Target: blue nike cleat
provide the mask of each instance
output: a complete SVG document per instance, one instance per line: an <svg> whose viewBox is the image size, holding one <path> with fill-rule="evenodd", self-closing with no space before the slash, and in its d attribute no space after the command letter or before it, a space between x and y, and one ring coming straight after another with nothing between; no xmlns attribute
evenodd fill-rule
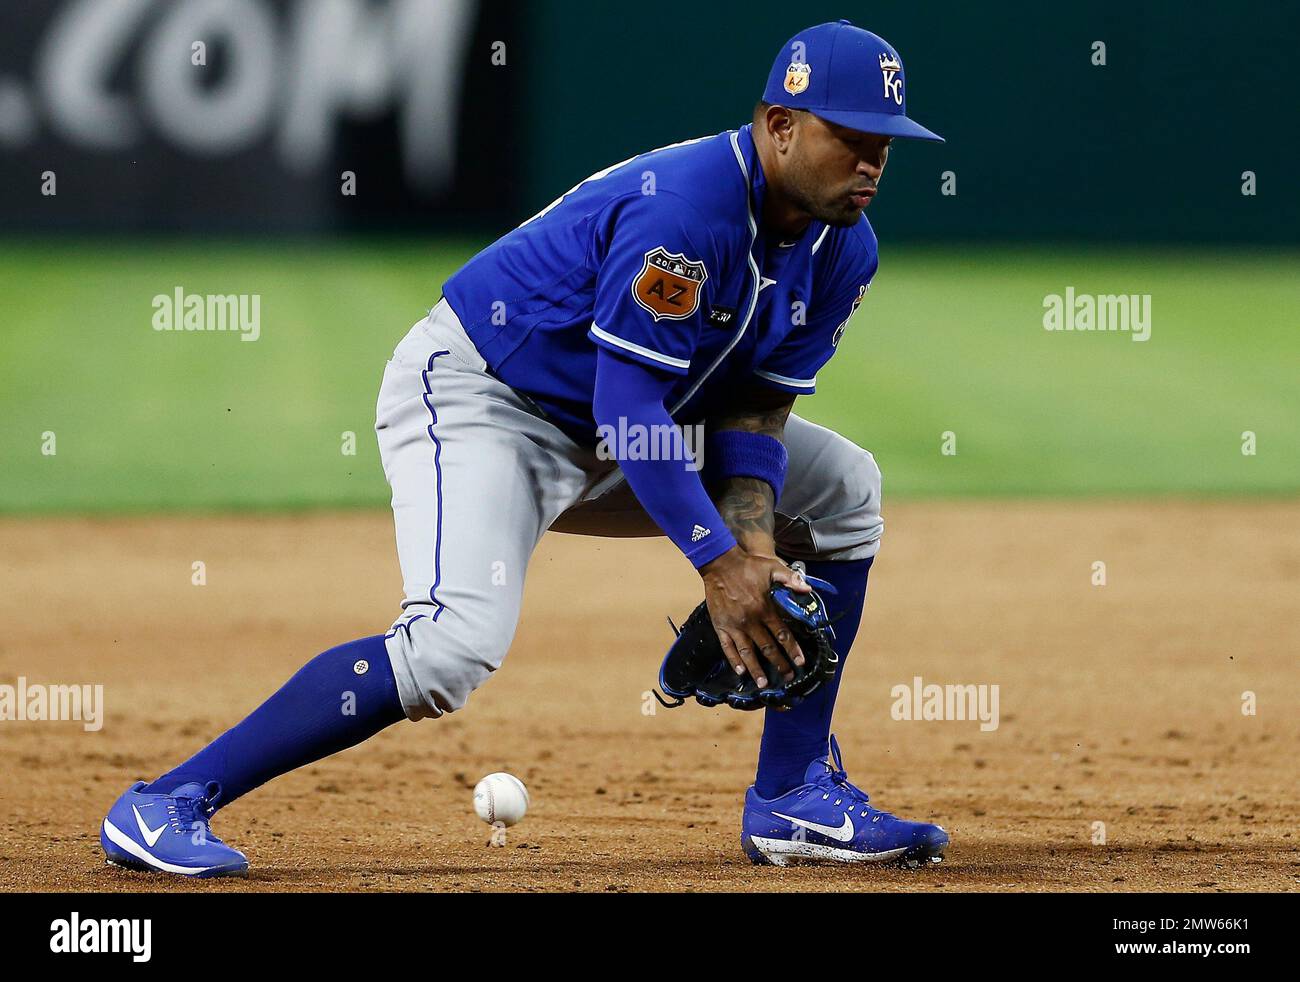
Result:
<svg viewBox="0 0 1300 982"><path fill-rule="evenodd" d="M171 873L196 877L239 876L247 873L248 863L243 854L225 844L211 832L209 821L221 792L220 785L191 783L178 787L170 794L144 793L145 782L138 782L115 802L102 824L100 838L109 864L134 870Z"/></svg>
<svg viewBox="0 0 1300 982"><path fill-rule="evenodd" d="M867 794L848 782L835 736L830 737L831 759L817 759L807 768L804 784L772 800L760 798L752 785L747 791L742 828L742 846L754 863L787 866L793 862L827 861L844 862L887 862L913 867L940 862L950 837L941 826L905 820L869 806Z"/></svg>

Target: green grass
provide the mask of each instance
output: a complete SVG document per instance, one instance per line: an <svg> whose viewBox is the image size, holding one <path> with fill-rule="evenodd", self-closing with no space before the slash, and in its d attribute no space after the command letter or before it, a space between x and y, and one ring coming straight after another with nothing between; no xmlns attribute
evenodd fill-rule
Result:
<svg viewBox="0 0 1300 982"><path fill-rule="evenodd" d="M1300 490L1300 255L1178 252L1076 252L1048 249L885 254L872 291L807 406L809 415L863 442L878 454L891 492L918 495L1279 494ZM1136 342L1130 334L1050 332L1043 328L1043 297L1067 288L1089 294L1151 294L1150 340ZM956 456L939 453L944 431L956 434ZM1242 432L1256 433L1256 455L1242 455Z"/></svg>
<svg viewBox="0 0 1300 982"><path fill-rule="evenodd" d="M1290 494L1300 490L1300 255L966 249L886 251L875 286L819 382L820 394L800 402L798 412L838 429L877 452L891 495ZM341 245L178 242L0 244L0 511L30 512L293 507L382 504L388 500L372 432L376 389L390 349L438 296L443 279L474 251L474 244L442 241L353 243ZM1079 292L1152 294L1153 336L1140 344L1124 334L1057 334L1042 330L1042 297L1071 285ZM250 344L231 334L155 332L151 299L178 286L191 293L260 293L262 336ZM1258 455L1241 455L1241 431L1257 433ZM943 431L956 433L956 456L939 453ZM356 456L340 453L344 431L356 433ZM55 433L56 455L40 452L46 431Z"/></svg>

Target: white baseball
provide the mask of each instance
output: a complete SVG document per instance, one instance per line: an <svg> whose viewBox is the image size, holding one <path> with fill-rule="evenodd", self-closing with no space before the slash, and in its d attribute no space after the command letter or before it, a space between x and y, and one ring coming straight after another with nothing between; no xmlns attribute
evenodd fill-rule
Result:
<svg viewBox="0 0 1300 982"><path fill-rule="evenodd" d="M473 799L476 815L489 824L500 823L508 827L516 824L524 817L529 803L528 791L519 779L509 773L497 772L484 777L475 787Z"/></svg>

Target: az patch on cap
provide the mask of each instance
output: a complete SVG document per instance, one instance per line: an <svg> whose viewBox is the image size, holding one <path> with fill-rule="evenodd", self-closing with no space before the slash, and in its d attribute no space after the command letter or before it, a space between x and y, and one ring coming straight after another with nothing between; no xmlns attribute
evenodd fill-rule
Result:
<svg viewBox="0 0 1300 982"><path fill-rule="evenodd" d="M632 288L632 294L638 304L652 314L656 322L660 319L681 320L688 318L699 309L701 289L708 276L703 262L687 260L683 254L669 252L663 246L647 251L642 269L635 279Z"/></svg>
<svg viewBox="0 0 1300 982"><path fill-rule="evenodd" d="M807 89L812 68L807 63L799 62L792 62L787 69L784 85L785 90L792 95L798 95Z"/></svg>

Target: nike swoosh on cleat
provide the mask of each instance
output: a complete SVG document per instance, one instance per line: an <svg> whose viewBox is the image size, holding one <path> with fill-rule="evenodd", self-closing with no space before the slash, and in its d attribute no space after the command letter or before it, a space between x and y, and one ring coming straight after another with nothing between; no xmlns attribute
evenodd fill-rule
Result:
<svg viewBox="0 0 1300 982"><path fill-rule="evenodd" d="M845 813L843 825L838 828L828 826L808 821L780 813L772 812L774 816L841 842L848 842L854 837L854 827L849 815Z"/></svg>
<svg viewBox="0 0 1300 982"><path fill-rule="evenodd" d="M137 807L133 804L132 809L141 835L145 842L149 847L153 847L156 843L164 830L166 826L166 822L155 830L149 828L143 819Z"/></svg>

